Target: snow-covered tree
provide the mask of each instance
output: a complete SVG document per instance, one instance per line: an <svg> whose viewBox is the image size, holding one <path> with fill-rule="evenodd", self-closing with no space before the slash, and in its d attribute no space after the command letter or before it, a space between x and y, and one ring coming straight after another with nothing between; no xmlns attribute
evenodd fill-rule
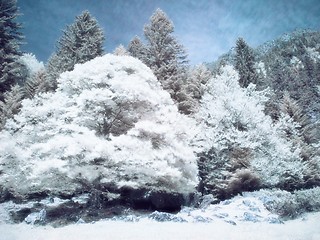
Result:
<svg viewBox="0 0 320 240"><path fill-rule="evenodd" d="M23 37L20 31L21 27L21 24L16 22L16 19L19 14L16 0L0 0L0 99L4 100L3 99L3 93L9 90L15 84L21 82L21 69L23 66L17 62L18 58L21 54L19 46Z"/></svg>
<svg viewBox="0 0 320 240"><path fill-rule="evenodd" d="M147 41L146 52L142 61L151 68L165 90L168 90L173 99L176 99L176 93L178 93L186 80L186 71L187 55L182 45L177 40L173 34L174 30L174 26L172 22L162 10L157 9L150 19L150 23L144 26L144 34Z"/></svg>
<svg viewBox="0 0 320 240"><path fill-rule="evenodd" d="M168 92L163 89L151 70L140 61L130 56L118 56L107 54L82 64L77 64L73 70L61 74L56 91L36 95L33 99L24 99L22 109L16 117L8 121L0 135L0 171L0 183L8 183L18 193L25 193L37 191L55 193L67 192L71 194L81 188L83 182L117 193L122 189L131 189L171 193L188 194L193 192L198 182L196 157L189 143L194 135L194 120L179 113ZM26 180L32 177L32 182Z"/></svg>
<svg viewBox="0 0 320 240"><path fill-rule="evenodd" d="M146 50L145 47L138 36L136 36L129 42L128 47L128 51L131 56L137 58L142 61L144 61L145 54Z"/></svg>
<svg viewBox="0 0 320 240"><path fill-rule="evenodd" d="M24 85L24 89L26 96L27 97L32 98L37 94L43 92L47 92L50 88L50 86L46 78L46 74L44 70L40 70L29 77L26 81Z"/></svg>
<svg viewBox="0 0 320 240"><path fill-rule="evenodd" d="M205 90L205 87L207 83L212 76L212 74L207 67L203 64L199 64L191 69L190 70L188 74L188 83L189 83L186 87L190 93L192 98L200 100L203 95Z"/></svg>
<svg viewBox="0 0 320 240"><path fill-rule="evenodd" d="M283 97L280 107L281 113L278 121L276 125L281 136L286 139L291 143L291 151L295 151L298 152L300 157L308 167L304 174L304 182L293 182L290 184L294 184L297 186L309 186L320 180L319 169L320 165L319 158L320 154L318 150L320 137L318 136L317 125L311 122L308 116L304 113L302 108L298 104L297 102L290 97L289 93L286 92Z"/></svg>
<svg viewBox="0 0 320 240"><path fill-rule="evenodd" d="M213 193L222 198L246 190L252 190L261 186L268 187L277 187L290 190L301 187L309 173L310 168L302 158L300 149L294 148L291 140L282 135L278 125L274 125L270 117L265 115L264 110L265 103L268 99L269 90L257 91L252 83L246 88L239 87L239 74L229 65L221 69L221 74L209 80L207 87L207 91L202 98L199 111L196 115L202 129L196 139L196 144L200 146L203 151L199 152L199 169L202 182L202 190Z"/></svg>
<svg viewBox="0 0 320 240"><path fill-rule="evenodd" d="M239 82L241 87L246 87L251 83L256 83L257 74L256 74L254 66L255 62L254 59L254 55L251 48L248 45L244 40L243 38L239 38L236 42L236 49L235 47L236 52L235 57L235 68L239 73Z"/></svg>
<svg viewBox="0 0 320 240"><path fill-rule="evenodd" d="M0 102L0 130L3 128L7 120L11 118L16 114L18 113L21 107L21 103L24 97L23 88L18 85L14 85L11 89L11 90L4 93L4 100Z"/></svg>
<svg viewBox="0 0 320 240"><path fill-rule="evenodd" d="M186 114L190 114L196 112L198 108L199 101L204 93L206 84L212 75L211 73L203 63L199 65L194 67L188 71L187 81L182 85L180 90L176 93L176 97L178 108L182 113Z"/></svg>
<svg viewBox="0 0 320 240"><path fill-rule="evenodd" d="M37 60L36 56L33 54L28 53L24 53L19 59L19 61L23 63L26 67L26 69L28 73L28 77L31 76L36 73L40 71L43 71L45 67L44 66L43 62Z"/></svg>
<svg viewBox="0 0 320 240"><path fill-rule="evenodd" d="M67 27L63 32L63 35L58 42L56 51L50 58L47 65L47 77L53 89L57 88L56 81L59 76L62 72L73 70L74 65L78 63L83 63L94 58L103 54L103 42L105 38L103 32L96 19L92 17L88 11L84 11L83 13L76 17L75 22Z"/></svg>
<svg viewBox="0 0 320 240"><path fill-rule="evenodd" d="M129 54L126 49L121 43L117 48L116 47L113 53L114 55L121 56L125 56L129 55Z"/></svg>

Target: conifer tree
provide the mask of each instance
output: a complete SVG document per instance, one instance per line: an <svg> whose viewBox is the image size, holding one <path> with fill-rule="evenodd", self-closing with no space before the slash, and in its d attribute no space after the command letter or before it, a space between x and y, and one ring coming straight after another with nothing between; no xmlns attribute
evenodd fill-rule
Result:
<svg viewBox="0 0 320 240"><path fill-rule="evenodd" d="M136 36L129 42L128 47L128 51L131 56L140 59L138 60L144 61L145 47L138 36Z"/></svg>
<svg viewBox="0 0 320 240"><path fill-rule="evenodd" d="M125 47L121 44L117 47L116 47L114 51L113 52L114 55L119 56L128 56L129 54Z"/></svg>
<svg viewBox="0 0 320 240"><path fill-rule="evenodd" d="M162 10L157 9L150 19L150 23L144 27L144 34L147 41L146 52L143 61L145 64L151 68L165 90L169 91L173 99L176 99L176 93L180 91L182 85L186 78L186 72L187 56L183 47L176 39L173 35L174 30L174 26L172 22Z"/></svg>
<svg viewBox="0 0 320 240"><path fill-rule="evenodd" d="M48 62L47 67L47 77L52 86L52 90L56 88L56 81L59 76L62 72L73 70L75 64L79 63L83 63L103 54L103 47L104 35L102 29L100 28L96 19L92 17L88 11L84 11L83 13L76 17L75 22L67 27L63 32L63 36L61 38L58 42L56 51L51 57Z"/></svg>
<svg viewBox="0 0 320 240"><path fill-rule="evenodd" d="M241 87L246 87L251 83L256 83L256 75L254 67L255 59L254 61L254 56L252 50L244 40L243 38L239 38L236 43L235 68L239 74L239 83Z"/></svg>
<svg viewBox="0 0 320 240"><path fill-rule="evenodd" d="M23 88L18 85L14 85L10 90L4 93L4 100L0 102L0 130L2 129L5 124L7 120L11 118L20 111L21 105L21 103L24 97Z"/></svg>
<svg viewBox="0 0 320 240"><path fill-rule="evenodd" d="M13 85L21 80L20 74L20 70L21 64L18 63L18 58L21 53L19 49L20 42L23 38L21 33L19 31L21 28L21 24L16 22L16 19L19 14L16 0L0 0L0 100L4 98L3 93L9 90Z"/></svg>

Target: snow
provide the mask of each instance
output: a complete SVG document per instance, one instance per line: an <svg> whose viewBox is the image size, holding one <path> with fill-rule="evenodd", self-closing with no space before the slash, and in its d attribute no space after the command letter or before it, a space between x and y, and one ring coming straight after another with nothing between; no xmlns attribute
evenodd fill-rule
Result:
<svg viewBox="0 0 320 240"><path fill-rule="evenodd" d="M246 240L250 239L269 240L273 239L282 240L315 240L320 239L320 224L319 220L320 216L320 212L307 214L299 219L287 221L283 224L272 224L264 222L255 223L249 222L245 222L235 225L221 221L216 221L209 223L192 223L143 221L135 222L113 221L107 221L103 220L95 223L91 223L87 224L81 223L60 228L54 228L47 226L34 226L25 224L13 225L0 225L1 240L40 240L44 239L49 240L82 240L93 239L97 240L108 239L130 240L139 239L149 239L153 240L168 239L194 240L217 239L242 239Z"/></svg>
<svg viewBox="0 0 320 240"><path fill-rule="evenodd" d="M246 193L241 196L239 195L231 199L223 201L217 204L202 204L202 208L197 208L185 207L179 212L175 214L165 213L156 211L152 213L138 213L128 210L128 214L110 219L104 219L97 222L86 223L80 218L77 223L70 225L56 228L46 225L37 224L37 220L41 222L46 213L44 209L39 212L35 212L26 217L24 223L18 224L10 224L6 221L0 221L1 240L58 240L117 239L121 240L148 239L156 240L159 239L190 239L194 240L219 239L256 239L267 240L271 239L288 240L315 240L320 238L320 212L306 213L293 220L282 221L278 215L272 213L266 208L264 204L268 196L263 192ZM17 206L11 202L1 204L0 209L10 210ZM87 195L79 196L75 201L86 201ZM63 203L63 200L55 199L48 204L56 204ZM271 198L276 192L270 192ZM1 220L6 220L1 213Z"/></svg>

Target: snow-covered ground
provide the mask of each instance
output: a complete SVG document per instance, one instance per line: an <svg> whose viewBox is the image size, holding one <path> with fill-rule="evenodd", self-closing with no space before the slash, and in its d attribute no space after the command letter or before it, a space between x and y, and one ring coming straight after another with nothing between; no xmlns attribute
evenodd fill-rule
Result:
<svg viewBox="0 0 320 240"><path fill-rule="evenodd" d="M101 221L91 224L77 224L59 228L54 228L46 226L33 226L25 224L13 225L0 225L0 240L79 240L122 239L120 240L131 239L148 239L152 240L159 239L181 239L185 240L190 239L194 240L199 239L243 239L247 240L252 239L257 239L261 240L265 239L312 240L320 239L320 212L315 213L310 213L298 219L287 221L283 224L272 224L264 222L255 223L249 222L243 222L236 225L233 225L223 221L214 221L210 223L191 223L169 222L142 221L136 222L114 221Z"/></svg>
<svg viewBox="0 0 320 240"><path fill-rule="evenodd" d="M194 240L199 239L260 239L316 240L320 238L320 212L307 213L294 220L282 221L279 216L270 212L264 205L262 200L249 194L246 196L237 196L229 200L223 201L218 204L209 204L210 199L205 199L198 208L185 207L177 214L158 212L139 214L130 211L125 215L90 223L85 223L81 218L77 223L63 227L55 228L48 225L43 226L27 224L32 216L37 217L35 213L27 217L24 223L18 224L8 224L8 221L0 221L0 240L87 240L92 239L96 240L103 239L148 239L152 240L157 239L190 239ZM4 209L5 204L1 204L0 207Z"/></svg>

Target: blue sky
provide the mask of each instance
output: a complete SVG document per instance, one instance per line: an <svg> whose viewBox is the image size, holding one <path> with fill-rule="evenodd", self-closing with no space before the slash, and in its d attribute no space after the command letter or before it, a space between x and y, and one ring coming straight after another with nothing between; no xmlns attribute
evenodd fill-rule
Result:
<svg viewBox="0 0 320 240"><path fill-rule="evenodd" d="M219 56L233 47L237 38L242 37L253 47L260 45L266 41L274 39L284 33L290 32L296 29L306 28L314 30L320 30L320 0L18 0L18 6L22 14L18 21L22 23L24 28L25 43L22 47L23 51L35 54L38 59L45 62L54 50L56 41L61 37L63 29L74 21L75 17L87 9L98 21L106 34L105 51L110 53L120 44L127 46L128 42L136 35L143 37L143 26L148 23L151 15L158 7L166 12L175 25L175 34L180 43L184 45L188 53L191 64L214 61Z"/></svg>

